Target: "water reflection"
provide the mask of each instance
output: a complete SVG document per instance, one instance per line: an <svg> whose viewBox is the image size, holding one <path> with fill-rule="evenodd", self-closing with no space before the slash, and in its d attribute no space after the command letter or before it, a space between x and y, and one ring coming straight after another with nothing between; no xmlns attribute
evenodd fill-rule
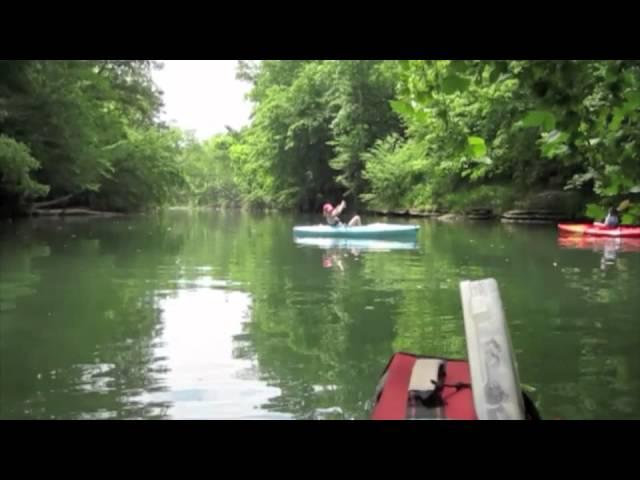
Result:
<svg viewBox="0 0 640 480"><path fill-rule="evenodd" d="M307 247L315 247L323 251L322 256L322 264L323 268L331 269L334 268L342 272L345 270L345 259L350 258L356 259L364 252L376 252L380 253L398 250L418 250L418 245L416 241L364 239L336 238L294 237L295 245Z"/></svg>
<svg viewBox="0 0 640 480"><path fill-rule="evenodd" d="M331 268L335 266L339 271L344 271L344 265L341 257L343 256L342 252L337 249L331 249L326 252L322 254L322 264L324 268ZM356 250L351 250L350 253L356 258L360 253ZM346 252L344 255L345 256L349 255Z"/></svg>
<svg viewBox="0 0 640 480"><path fill-rule="evenodd" d="M569 235L558 235L558 245L562 248L569 249L588 250L602 254L601 255L600 267L603 271L612 266L618 266L619 253L628 252L640 252L640 238L621 238Z"/></svg>
<svg viewBox="0 0 640 480"><path fill-rule="evenodd" d="M163 372L157 379L160 391L147 392L135 399L142 403L162 403L166 405L164 416L175 419L244 419L265 417L265 412L259 406L279 393L278 389L268 387L258 379L256 360L234 356L234 338L242 335L243 323L248 320L251 302L250 296L245 292L212 288L224 282L205 276L191 281L188 287L179 290L176 295L158 300L163 330L154 352L155 356L164 360L154 365Z"/></svg>
<svg viewBox="0 0 640 480"><path fill-rule="evenodd" d="M386 252L396 250L415 250L419 247L416 241L386 240L362 239L338 238L295 237L294 241L297 245L304 246L311 246L327 250L350 250L378 252Z"/></svg>
<svg viewBox="0 0 640 480"><path fill-rule="evenodd" d="M616 267L601 271L599 259L606 251L559 246L555 228L504 228L500 225L445 225L423 222L417 244L343 239L293 243L290 229L301 220L279 215L236 214L177 214L86 222L28 222L0 238L0 418L368 418L368 403L380 373L393 351L402 350L431 355L464 358L466 350L458 287L459 280L491 276L498 279L523 381L535 387L543 416L569 418L637 418L640 409L640 364L638 360L640 255L626 252L634 242L613 245Z"/></svg>

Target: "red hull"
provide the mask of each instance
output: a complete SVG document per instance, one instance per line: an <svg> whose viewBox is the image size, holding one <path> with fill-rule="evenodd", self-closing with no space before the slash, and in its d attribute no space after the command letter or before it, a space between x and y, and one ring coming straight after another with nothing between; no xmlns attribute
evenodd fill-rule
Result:
<svg viewBox="0 0 640 480"><path fill-rule="evenodd" d="M559 232L579 235L605 237L626 238L640 238L640 226L620 226L616 228L607 227L601 224L593 223L595 224L558 224Z"/></svg>
<svg viewBox="0 0 640 480"><path fill-rule="evenodd" d="M472 391L469 364L464 360L450 360L414 355L407 353L396 353L392 357L381 378L370 419L377 420L438 419L477 420ZM432 383L431 387L425 387L427 392L418 392L410 387L415 379L418 362L424 361L441 362L440 376L435 383L424 381L425 385ZM524 396L528 419L539 419L539 414L529 399Z"/></svg>

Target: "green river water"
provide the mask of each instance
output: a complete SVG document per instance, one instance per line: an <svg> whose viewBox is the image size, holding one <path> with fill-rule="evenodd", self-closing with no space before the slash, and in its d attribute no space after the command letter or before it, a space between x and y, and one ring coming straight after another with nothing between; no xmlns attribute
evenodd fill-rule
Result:
<svg viewBox="0 0 640 480"><path fill-rule="evenodd" d="M640 419L640 250L635 243L608 241L561 244L554 226L526 227L490 223L448 224L416 220L392 220L421 224L417 245L297 245L291 237L294 224L317 223L320 218L261 214L169 211L159 215L100 219L40 219L0 224L0 419L364 419L377 381L392 352L400 350L452 357L466 357L465 342L458 283L464 279L494 277L498 281L523 383L536 389L531 395L544 418L583 419Z"/></svg>

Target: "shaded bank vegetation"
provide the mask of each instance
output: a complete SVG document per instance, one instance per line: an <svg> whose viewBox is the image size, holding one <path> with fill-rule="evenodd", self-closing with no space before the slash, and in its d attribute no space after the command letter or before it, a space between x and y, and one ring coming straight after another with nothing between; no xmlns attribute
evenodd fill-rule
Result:
<svg viewBox="0 0 640 480"><path fill-rule="evenodd" d="M640 211L633 201L640 195L640 164L638 157L640 98L640 61L318 61L239 62L237 77L252 84L249 96L255 105L250 124L238 131L231 130L201 142L191 134L161 123L162 95L152 81L153 61L0 61L0 197L3 216L25 212L42 203L61 200L64 205L127 212L171 204L224 205L316 211L323 202L344 199L357 208L467 211L481 207L501 211L516 207L552 207L578 215L603 216L603 208L630 198L632 204L625 212L625 222L637 220Z"/></svg>

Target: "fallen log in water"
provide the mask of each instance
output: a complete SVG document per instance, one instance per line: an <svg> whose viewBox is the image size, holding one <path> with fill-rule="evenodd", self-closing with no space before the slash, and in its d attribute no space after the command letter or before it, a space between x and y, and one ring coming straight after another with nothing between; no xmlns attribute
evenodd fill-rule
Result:
<svg viewBox="0 0 640 480"><path fill-rule="evenodd" d="M106 217L122 216L122 213L115 212L99 211L83 208L70 208L64 209L32 209L31 214L35 216L83 216Z"/></svg>

